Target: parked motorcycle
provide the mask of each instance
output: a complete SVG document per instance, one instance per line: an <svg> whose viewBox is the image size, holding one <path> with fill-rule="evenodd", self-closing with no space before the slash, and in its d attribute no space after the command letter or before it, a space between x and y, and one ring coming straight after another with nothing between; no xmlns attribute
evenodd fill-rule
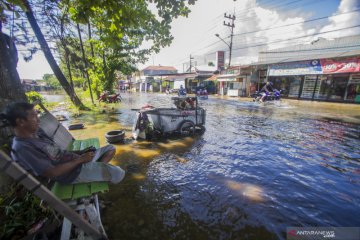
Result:
<svg viewBox="0 0 360 240"><path fill-rule="evenodd" d="M111 94L111 96L108 91L104 91L100 96L98 100L99 102L103 102L114 103L121 102L122 99L119 93L115 94Z"/></svg>
<svg viewBox="0 0 360 240"><path fill-rule="evenodd" d="M108 98L108 102L110 103L114 103L121 102L122 98L121 98L120 94L111 94L113 95L109 95Z"/></svg>
<svg viewBox="0 0 360 240"><path fill-rule="evenodd" d="M99 97L98 101L101 102L107 102L107 98L109 94L108 91L104 91Z"/></svg>

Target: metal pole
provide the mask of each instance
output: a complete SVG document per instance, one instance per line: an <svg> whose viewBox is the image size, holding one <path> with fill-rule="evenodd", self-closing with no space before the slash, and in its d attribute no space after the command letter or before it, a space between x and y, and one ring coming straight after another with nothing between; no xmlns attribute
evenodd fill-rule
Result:
<svg viewBox="0 0 360 240"><path fill-rule="evenodd" d="M231 65L232 49L233 39L233 30L235 26L234 24L235 16L236 15L233 15L231 29L231 37L230 44L229 49L230 47L229 60L229 68Z"/></svg>

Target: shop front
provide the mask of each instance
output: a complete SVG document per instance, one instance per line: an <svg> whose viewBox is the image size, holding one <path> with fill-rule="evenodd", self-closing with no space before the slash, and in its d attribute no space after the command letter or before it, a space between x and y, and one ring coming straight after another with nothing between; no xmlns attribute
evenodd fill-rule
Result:
<svg viewBox="0 0 360 240"><path fill-rule="evenodd" d="M269 65L268 72L268 80L273 82L275 88L284 90L285 95L291 98L344 102L360 102L360 57L347 57L349 58L327 59L319 59L304 61Z"/></svg>
<svg viewBox="0 0 360 240"><path fill-rule="evenodd" d="M219 91L220 95L226 96L224 95L231 96L239 96L238 94L239 88L238 88L239 83L238 83L236 78L237 76L237 74L225 74L223 75L219 75L217 79L219 84Z"/></svg>

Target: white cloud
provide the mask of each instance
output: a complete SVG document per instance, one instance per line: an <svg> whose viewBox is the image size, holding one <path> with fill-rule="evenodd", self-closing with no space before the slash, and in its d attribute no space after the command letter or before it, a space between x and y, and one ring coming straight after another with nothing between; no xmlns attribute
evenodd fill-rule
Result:
<svg viewBox="0 0 360 240"><path fill-rule="evenodd" d="M348 12L353 11L356 9L360 8L360 0L342 0L337 11L334 15L339 15L337 16L333 16L329 18L329 24L323 27L319 32L325 32L332 31L338 29L345 29L345 30L328 33L322 35L322 37L329 38L335 38L340 36L344 36L355 35L360 34L360 27L354 28L348 28L354 26L359 25L360 21L359 22L360 16L360 12L355 12L347 14L342 14Z"/></svg>
<svg viewBox="0 0 360 240"><path fill-rule="evenodd" d="M348 28L352 26L359 25L360 12L346 13L360 8L360 0L341 0L338 10L330 17L324 21L317 21L310 23L303 23L307 20L319 17L315 9L311 12L300 12L297 10L284 12L257 6L243 13L243 21L237 21L233 47L233 57L232 63L246 64L253 62L257 57L259 51L264 51L269 49L273 49L300 44L307 44L319 37L330 38L341 37L360 34L360 28L353 28L341 31L334 31L341 28ZM214 45L212 52L216 51L220 45ZM333 33L323 34L318 34L334 30ZM239 33L255 32L248 34L239 34ZM250 0L245 2L252 5ZM219 47L224 50L227 48ZM260 45L256 47L253 46Z"/></svg>

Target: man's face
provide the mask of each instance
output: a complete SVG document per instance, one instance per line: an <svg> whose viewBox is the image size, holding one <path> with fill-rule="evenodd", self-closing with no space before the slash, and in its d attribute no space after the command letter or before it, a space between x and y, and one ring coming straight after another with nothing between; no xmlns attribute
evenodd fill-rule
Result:
<svg viewBox="0 0 360 240"><path fill-rule="evenodd" d="M32 109L27 111L27 115L26 119L19 119L19 121L18 126L19 126L24 129L32 133L34 133L38 130L39 124L39 120L37 111L34 109Z"/></svg>

